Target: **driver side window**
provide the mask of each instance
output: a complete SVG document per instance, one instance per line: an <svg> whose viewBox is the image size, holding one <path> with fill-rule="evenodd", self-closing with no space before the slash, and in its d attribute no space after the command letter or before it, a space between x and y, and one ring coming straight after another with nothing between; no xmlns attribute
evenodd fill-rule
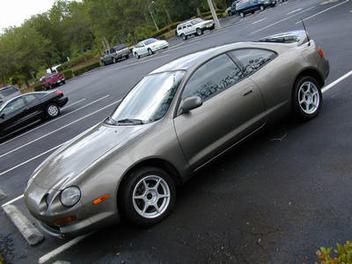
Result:
<svg viewBox="0 0 352 264"><path fill-rule="evenodd" d="M227 55L223 54L207 62L198 69L195 72L189 80L182 95L182 99L193 96L199 96L203 102L218 94L231 87L242 79L243 75L241 70Z"/></svg>
<svg viewBox="0 0 352 264"><path fill-rule="evenodd" d="M2 114L8 115L16 112L20 110L25 107L25 103L23 99L24 98L18 98L11 102L3 109Z"/></svg>

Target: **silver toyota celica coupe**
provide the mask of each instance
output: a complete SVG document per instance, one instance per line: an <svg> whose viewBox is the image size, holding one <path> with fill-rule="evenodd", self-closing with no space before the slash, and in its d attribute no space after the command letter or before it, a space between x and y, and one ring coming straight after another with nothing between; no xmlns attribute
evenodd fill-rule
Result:
<svg viewBox="0 0 352 264"><path fill-rule="evenodd" d="M253 42L236 43L215 47L182 57L155 70L143 78L125 97L113 113L103 122L79 135L64 145L43 162L34 172L28 183L25 193L25 203L31 213L48 233L61 237L77 235L124 219L135 224L146 226L159 222L169 214L175 205L176 193L175 186L184 182L195 172L226 151L275 120L291 112L304 121L318 116L322 103L322 88L329 72L329 64L322 49L301 30L272 36Z"/></svg>

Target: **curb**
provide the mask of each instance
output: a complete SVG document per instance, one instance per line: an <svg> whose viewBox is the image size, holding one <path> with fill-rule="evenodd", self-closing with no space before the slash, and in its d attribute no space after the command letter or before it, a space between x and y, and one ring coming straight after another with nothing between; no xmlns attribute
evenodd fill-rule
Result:
<svg viewBox="0 0 352 264"><path fill-rule="evenodd" d="M33 246L38 244L44 240L44 236L19 210L16 206L12 205L4 205L3 209L7 215L20 232L21 234L30 245Z"/></svg>
<svg viewBox="0 0 352 264"><path fill-rule="evenodd" d="M4 200L7 196L6 195L2 189L0 189L0 201Z"/></svg>

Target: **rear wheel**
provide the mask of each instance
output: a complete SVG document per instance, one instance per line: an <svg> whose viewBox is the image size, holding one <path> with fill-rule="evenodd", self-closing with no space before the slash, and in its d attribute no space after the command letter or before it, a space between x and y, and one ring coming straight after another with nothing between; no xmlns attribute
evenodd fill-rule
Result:
<svg viewBox="0 0 352 264"><path fill-rule="evenodd" d="M244 18L245 17L245 13L244 12L240 12L240 17Z"/></svg>
<svg viewBox="0 0 352 264"><path fill-rule="evenodd" d="M115 63L113 64L117 63L117 59L115 58L114 57L112 62Z"/></svg>
<svg viewBox="0 0 352 264"><path fill-rule="evenodd" d="M143 167L131 173L123 184L119 198L119 203L123 214L127 219L128 221L138 225L149 226L159 222L165 218L170 213L174 206L176 198L176 191L174 181L168 173L161 169L154 167Z"/></svg>
<svg viewBox="0 0 352 264"><path fill-rule="evenodd" d="M230 11L228 11L228 16L232 16L232 12Z"/></svg>
<svg viewBox="0 0 352 264"><path fill-rule="evenodd" d="M150 49L148 49L148 54L149 56L154 54L152 50Z"/></svg>
<svg viewBox="0 0 352 264"><path fill-rule="evenodd" d="M300 78L296 83L293 96L293 108L295 113L297 117L303 120L309 120L315 117L319 114L321 107L323 98L322 97L321 87L315 78L309 76L305 76Z"/></svg>
<svg viewBox="0 0 352 264"><path fill-rule="evenodd" d="M46 112L47 118L51 119L55 118L60 115L60 109L56 104L52 103L50 104L46 107Z"/></svg>
<svg viewBox="0 0 352 264"><path fill-rule="evenodd" d="M140 59L140 57L138 53L135 53L134 56L138 59Z"/></svg>
<svg viewBox="0 0 352 264"><path fill-rule="evenodd" d="M197 36L199 36L203 34L203 31L199 28L197 28L196 31Z"/></svg>
<svg viewBox="0 0 352 264"><path fill-rule="evenodd" d="M181 36L184 41L187 40L187 36L185 34L181 34Z"/></svg>
<svg viewBox="0 0 352 264"><path fill-rule="evenodd" d="M265 8L262 4L260 7L261 12L262 11L266 10L265 9Z"/></svg>

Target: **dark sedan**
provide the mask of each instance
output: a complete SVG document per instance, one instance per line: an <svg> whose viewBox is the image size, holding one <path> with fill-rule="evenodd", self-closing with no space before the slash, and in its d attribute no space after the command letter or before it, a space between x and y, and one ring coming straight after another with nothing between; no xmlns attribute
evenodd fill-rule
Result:
<svg viewBox="0 0 352 264"><path fill-rule="evenodd" d="M1 104L0 105L0 140L3 140L7 136L21 130L38 121L57 117L60 113L60 108L64 106L68 102L68 98L64 96L63 92L59 90L57 90L50 92L36 92L24 94L13 98Z"/></svg>

